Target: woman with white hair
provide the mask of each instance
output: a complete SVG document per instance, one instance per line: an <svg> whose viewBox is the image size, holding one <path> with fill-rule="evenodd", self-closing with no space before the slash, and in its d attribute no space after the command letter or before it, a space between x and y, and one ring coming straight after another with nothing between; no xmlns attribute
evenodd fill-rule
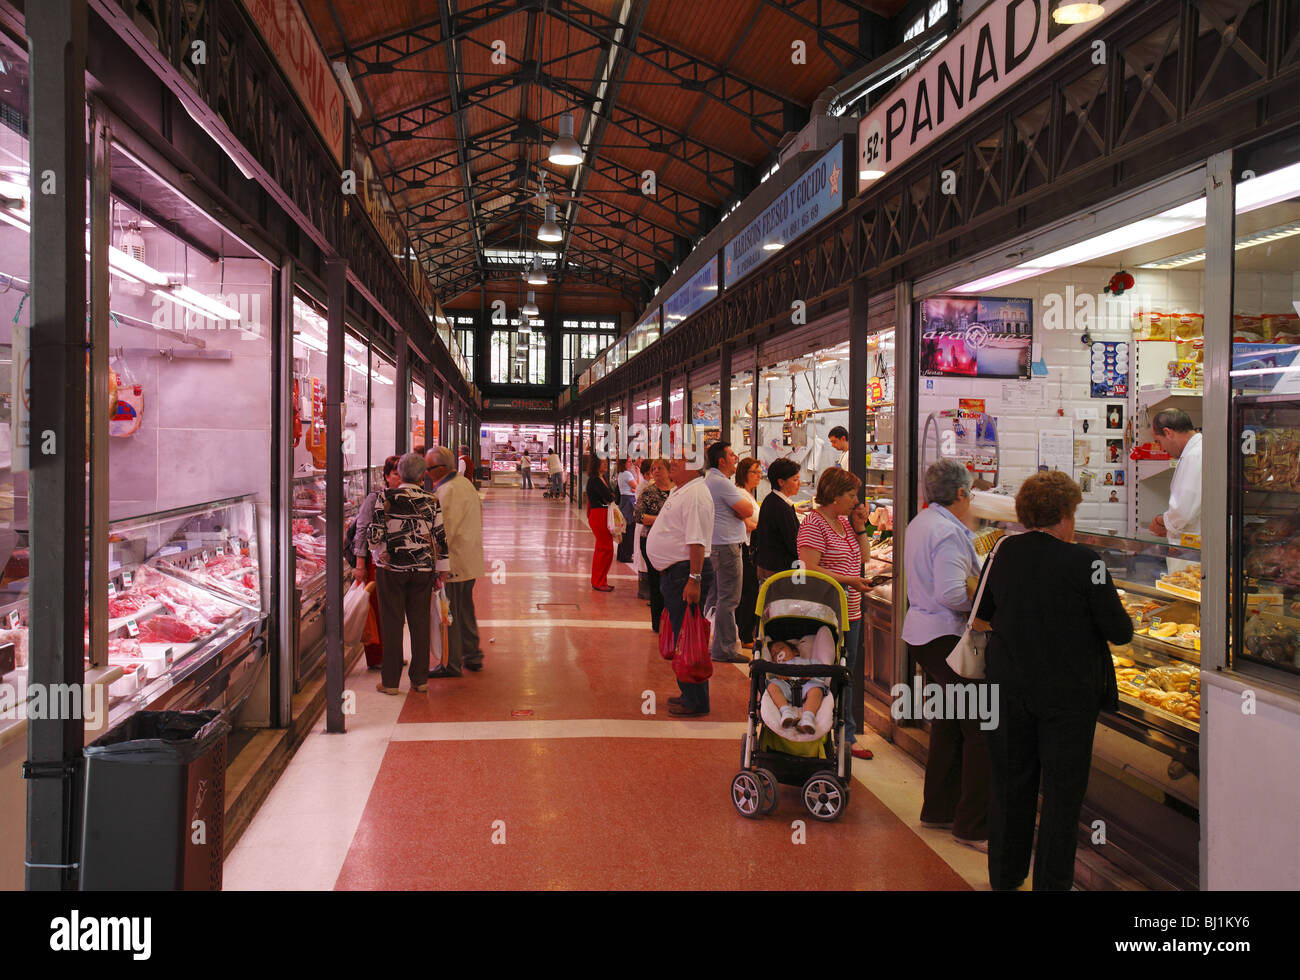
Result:
<svg viewBox="0 0 1300 980"><path fill-rule="evenodd" d="M908 608L902 633L911 659L922 667L930 682L942 685L975 683L956 674L945 661L964 632L980 567L969 527L972 477L965 467L951 459L939 459L925 470L924 485L927 506L907 526L904 555ZM988 844L989 754L979 719L932 719L921 816L922 827L950 829L956 841L986 852Z"/></svg>
<svg viewBox="0 0 1300 980"><path fill-rule="evenodd" d="M408 625L411 639L410 682L415 693L427 690L431 636L431 600L436 574L449 572L448 551L438 499L422 487L426 466L424 456L407 452L396 464L401 483L378 494L367 536L376 569L375 574L380 612L380 627L383 655L379 692L398 695L403 657L403 625Z"/></svg>

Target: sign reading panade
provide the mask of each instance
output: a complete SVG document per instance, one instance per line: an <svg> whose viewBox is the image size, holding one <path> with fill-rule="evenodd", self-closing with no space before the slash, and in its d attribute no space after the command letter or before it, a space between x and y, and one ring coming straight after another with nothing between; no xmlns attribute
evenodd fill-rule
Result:
<svg viewBox="0 0 1300 980"><path fill-rule="evenodd" d="M728 287L772 257L776 252L838 210L845 199L843 141L834 146L809 168L754 220L726 244L724 254L724 284ZM670 326L665 318L664 330Z"/></svg>
<svg viewBox="0 0 1300 980"><path fill-rule="evenodd" d="M1031 72L1124 5L1127 0L1105 0L1102 17L1085 24L1061 25L1051 19L1051 0L994 0L972 17L882 103L860 121L858 133L859 193L971 114L1025 79ZM1109 57L1103 49L1100 63L1108 63Z"/></svg>
<svg viewBox="0 0 1300 980"><path fill-rule="evenodd" d="M342 165L344 158L343 135L343 117L344 97L314 32L296 0L243 0L244 5L266 42L274 58L299 97L336 161Z"/></svg>

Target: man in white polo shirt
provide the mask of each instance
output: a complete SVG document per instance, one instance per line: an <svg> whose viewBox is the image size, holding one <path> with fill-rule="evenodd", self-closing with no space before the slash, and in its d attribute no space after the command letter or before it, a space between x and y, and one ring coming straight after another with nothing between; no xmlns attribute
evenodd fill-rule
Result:
<svg viewBox="0 0 1300 980"><path fill-rule="evenodd" d="M679 485L668 496L646 538L646 557L659 573L661 591L674 636L679 635L688 605L699 605L702 595L708 595L713 587L713 571L709 558L714 525L713 500L702 477L692 477L683 460L673 460L673 480ZM692 717L707 714L710 710L708 682L692 683L678 680L681 697L669 699L669 713L676 716Z"/></svg>
<svg viewBox="0 0 1300 980"><path fill-rule="evenodd" d="M710 599L706 599L705 606L713 605L716 609L712 633L711 658L719 662L745 662L735 618L743 587L743 561L742 548L748 538L744 521L755 513L754 499L735 484L734 478L739 460L727 441L717 441L706 449L707 470L705 481L713 502L714 526L710 552L715 576L715 589Z"/></svg>

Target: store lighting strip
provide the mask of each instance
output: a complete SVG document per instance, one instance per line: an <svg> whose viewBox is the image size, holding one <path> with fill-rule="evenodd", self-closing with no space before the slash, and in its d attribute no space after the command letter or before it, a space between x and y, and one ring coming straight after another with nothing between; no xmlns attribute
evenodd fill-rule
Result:
<svg viewBox="0 0 1300 980"><path fill-rule="evenodd" d="M1248 235L1235 242L1234 251L1241 251L1258 245L1280 240L1300 234L1300 221L1283 225ZM1154 262L1138 265L1144 269L1169 270L1178 268L1206 259L1206 251L1202 249L1177 255Z"/></svg>
<svg viewBox="0 0 1300 980"><path fill-rule="evenodd" d="M1058 269L1079 265L1101 257L1163 239L1172 235L1201 228L1205 225L1206 202L1203 197L1149 217L954 288L954 293L979 293L1014 283ZM1236 186L1236 213L1244 214L1300 195L1300 164L1294 164L1262 176L1239 182Z"/></svg>

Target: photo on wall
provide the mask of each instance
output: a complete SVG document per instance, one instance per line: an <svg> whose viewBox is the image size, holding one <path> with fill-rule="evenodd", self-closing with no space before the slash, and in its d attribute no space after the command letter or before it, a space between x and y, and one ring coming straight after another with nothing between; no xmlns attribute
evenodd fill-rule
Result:
<svg viewBox="0 0 1300 980"><path fill-rule="evenodd" d="M1032 300L1025 298L939 296L922 300L919 311L921 338L920 364L922 375L1024 379L1029 377L1032 342Z"/></svg>

